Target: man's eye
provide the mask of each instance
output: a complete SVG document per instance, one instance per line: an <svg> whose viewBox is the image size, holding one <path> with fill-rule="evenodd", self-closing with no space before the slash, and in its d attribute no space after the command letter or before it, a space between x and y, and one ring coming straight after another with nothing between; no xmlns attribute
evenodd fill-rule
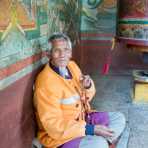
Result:
<svg viewBox="0 0 148 148"><path fill-rule="evenodd" d="M59 52L60 50L55 48L53 51L55 52Z"/></svg>
<svg viewBox="0 0 148 148"><path fill-rule="evenodd" d="M70 52L70 49L69 48L65 48L65 52Z"/></svg>

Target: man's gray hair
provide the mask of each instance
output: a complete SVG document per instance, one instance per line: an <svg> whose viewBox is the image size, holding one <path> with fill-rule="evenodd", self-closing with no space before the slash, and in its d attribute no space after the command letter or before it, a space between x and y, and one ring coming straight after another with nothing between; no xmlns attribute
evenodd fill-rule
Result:
<svg viewBox="0 0 148 148"><path fill-rule="evenodd" d="M63 33L57 32L58 33L53 33L49 38L48 40L49 50L53 49L52 48L52 43L54 40L58 40L62 39L68 42L69 48L72 49L72 45L71 41L69 37Z"/></svg>

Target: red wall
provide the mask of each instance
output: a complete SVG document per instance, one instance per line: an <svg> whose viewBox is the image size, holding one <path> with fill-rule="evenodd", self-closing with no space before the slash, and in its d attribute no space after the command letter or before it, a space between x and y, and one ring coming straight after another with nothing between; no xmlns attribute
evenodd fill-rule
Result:
<svg viewBox="0 0 148 148"><path fill-rule="evenodd" d="M80 66L82 69L84 73L101 73L103 66L106 61L107 57L109 54L111 46L111 41L107 40L102 41L96 40L82 40L80 44L74 49L74 58ZM116 45L115 49L111 52L111 62L110 71L112 71L112 73L118 73L130 71L134 69L148 69L148 64L145 64L143 61L141 52L133 51L135 50L125 47L127 46L121 43L122 42L117 42Z"/></svg>
<svg viewBox="0 0 148 148"><path fill-rule="evenodd" d="M31 148L31 146L32 140L35 135L35 131L36 127L34 120L33 106L32 99L33 94L32 92L32 88L36 75L40 69L39 69L35 71L18 80L14 83L0 92L0 137L1 141L0 144L0 148Z"/></svg>

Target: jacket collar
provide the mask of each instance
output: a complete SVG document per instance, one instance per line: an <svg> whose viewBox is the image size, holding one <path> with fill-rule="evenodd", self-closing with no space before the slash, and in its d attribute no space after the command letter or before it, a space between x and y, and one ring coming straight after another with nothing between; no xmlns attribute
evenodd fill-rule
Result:
<svg viewBox="0 0 148 148"><path fill-rule="evenodd" d="M53 71L54 71L59 75L63 77L60 72L60 68L58 67L57 67L51 63L51 62L50 60L49 65ZM68 72L68 77L67 75L63 78L68 79L72 79L72 75L68 67L66 67L66 68Z"/></svg>

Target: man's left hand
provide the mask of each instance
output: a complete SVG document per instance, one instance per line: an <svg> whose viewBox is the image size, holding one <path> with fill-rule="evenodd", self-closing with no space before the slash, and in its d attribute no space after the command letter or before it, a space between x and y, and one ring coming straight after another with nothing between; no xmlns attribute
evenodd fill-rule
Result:
<svg viewBox="0 0 148 148"><path fill-rule="evenodd" d="M81 84L83 88L87 88L86 89L91 87L91 79L89 75L82 75L80 78Z"/></svg>

